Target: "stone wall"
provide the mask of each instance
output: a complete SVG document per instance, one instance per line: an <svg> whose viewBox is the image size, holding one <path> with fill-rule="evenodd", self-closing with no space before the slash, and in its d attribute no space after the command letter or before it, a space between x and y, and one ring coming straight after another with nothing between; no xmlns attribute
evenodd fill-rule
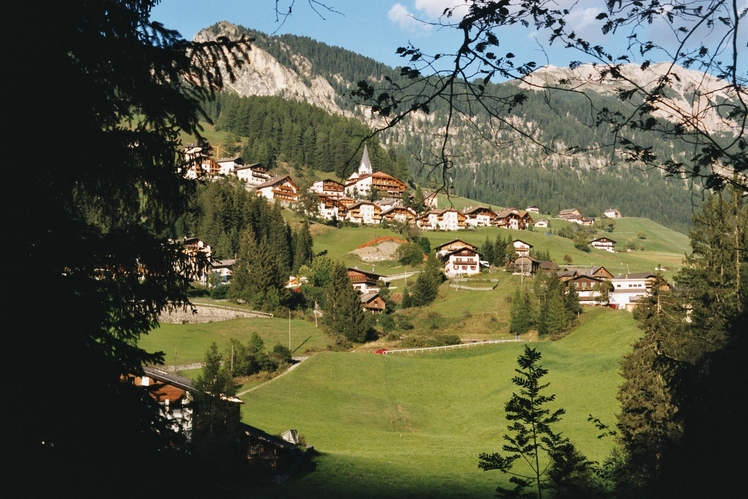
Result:
<svg viewBox="0 0 748 499"><path fill-rule="evenodd" d="M159 322L166 324L192 324L217 322L235 319L258 317L272 317L272 315L261 312L245 311L233 308L218 306L213 306L199 304L195 305L197 313L193 313L191 309L184 310L178 309L171 312L165 312L160 315Z"/></svg>

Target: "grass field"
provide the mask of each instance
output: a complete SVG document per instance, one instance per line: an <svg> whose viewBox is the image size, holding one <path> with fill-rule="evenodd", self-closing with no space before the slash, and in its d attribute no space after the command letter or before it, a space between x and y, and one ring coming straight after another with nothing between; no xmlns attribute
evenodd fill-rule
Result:
<svg viewBox="0 0 748 499"><path fill-rule="evenodd" d="M477 466L479 453L499 451L506 424L502 409L514 388L510 382L522 344L507 344L417 356L325 352L315 355L289 374L244 396L243 420L274 434L294 427L322 454L315 459L315 471L300 473L284 484L264 487L252 492L265 497L489 497L497 484L507 478L497 472L481 472ZM552 407L564 407L567 412L559 427L592 459L603 460L612 447L612 441L596 439L596 431L586 419L590 413L613 425L617 409L618 363L640 333L629 313L596 308L589 312L582 326L558 342L533 343L543 353L542 366L549 369L550 392L558 396Z"/></svg>
<svg viewBox="0 0 748 499"><path fill-rule="evenodd" d="M648 219L636 218L617 219L615 232L606 235L618 242L618 247L623 247L628 239L633 239L644 246L644 251L614 253L592 249L589 253L575 249L572 240L538 231L521 231L491 227L459 232L422 232L422 237L428 237L432 248L457 238L478 246L484 243L487 237L493 242L499 234L503 238L521 239L533 245L536 250L549 251L553 261L563 266L563 256L568 255L572 258L572 265L595 266L603 265L614 273L653 271L656 266L662 265L670 271L680 266L685 253L689 251L689 240L687 236L662 226ZM347 227L323 232L314 238L314 249L315 253L324 252L332 259L342 261L349 267L358 266L368 270L373 267L375 272L386 275L402 272L406 269L397 262L377 262L373 264L364 262L351 252L360 246L378 237L397 236L393 231L379 227ZM569 223L558 219L552 219L551 228L556 230ZM639 232L646 233L646 239L636 239Z"/></svg>
<svg viewBox="0 0 748 499"><path fill-rule="evenodd" d="M255 331L264 340L266 349L271 350L275 344L280 343L287 347L289 343L289 320L281 318L250 318L202 324L188 324L180 325L164 324L141 338L139 345L150 352L161 351L165 353L165 363L169 365L201 362L212 342L215 341L221 350L227 347L231 338L235 338L246 344ZM314 323L305 320L291 319L290 324L291 328L291 349L294 356L303 355L308 352L326 350L330 339L320 329L316 329ZM176 360L174 357L176 347Z"/></svg>

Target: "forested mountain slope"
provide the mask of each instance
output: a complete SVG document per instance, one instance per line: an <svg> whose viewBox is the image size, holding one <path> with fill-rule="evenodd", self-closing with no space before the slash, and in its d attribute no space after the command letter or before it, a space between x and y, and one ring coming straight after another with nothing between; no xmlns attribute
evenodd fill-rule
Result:
<svg viewBox="0 0 748 499"><path fill-rule="evenodd" d="M521 207L536 203L544 213L575 206L587 215L598 215L608 207L616 207L628 216L644 216L683 231L688 226L690 211L682 208L699 204L699 198L682 179L665 179L659 171L645 170L635 163L611 166L601 146L610 142L612 138L596 126L584 103L592 100L597 108L618 109L623 105L607 87L598 92L588 92L586 96L525 90L526 101L515 111L517 127L550 144L561 153L551 155L532 140L514 140L509 132L500 131L493 136L501 147L476 139L475 133L490 134L489 121L478 112L471 126L453 126L454 139L451 146L455 166L448 178L452 192L496 205ZM379 125L351 96L359 80L404 82L400 71L346 50L292 35L270 36L223 22L201 31L199 39L247 34L254 39L249 62L231 87L234 97L221 97L209 112L219 127L244 139L244 153L253 160L269 163L280 159L299 166L311 166L324 171L341 171L341 160L349 158L369 129L355 124L354 120L375 129ZM445 111L436 104L429 115L421 113L377 137L390 153L375 152L374 167L403 176L403 157L408 159L410 174L416 182L436 187L440 185L418 159L433 157L436 138L447 122ZM644 143L660 156L682 160L692 153L686 145L644 136ZM509 82L486 86L491 95L503 95L518 91L517 83ZM290 102L286 105L253 102L252 96L278 97ZM565 74L561 69L554 68L538 73L543 79ZM320 108L332 116L325 116L306 104ZM574 154L565 152L572 146L579 150Z"/></svg>

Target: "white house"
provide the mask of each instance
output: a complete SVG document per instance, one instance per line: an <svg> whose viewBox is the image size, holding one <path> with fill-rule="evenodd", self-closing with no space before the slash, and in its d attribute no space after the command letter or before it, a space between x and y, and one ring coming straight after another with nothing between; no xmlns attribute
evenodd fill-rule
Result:
<svg viewBox="0 0 748 499"><path fill-rule="evenodd" d="M233 158L229 158L215 159L215 161L219 166L219 175L227 176L236 174L236 168L244 165L244 160L240 157Z"/></svg>
<svg viewBox="0 0 748 499"><path fill-rule="evenodd" d="M452 277L460 275L472 275L480 273L481 268L480 265L481 254L474 250L464 247L448 253L440 257L441 260L444 264L444 271L448 277Z"/></svg>
<svg viewBox="0 0 748 499"><path fill-rule="evenodd" d="M298 186L292 181L290 177L286 176L276 178L263 183L257 186L256 189L257 194L264 197L269 200L279 200L283 203L294 204L298 201Z"/></svg>
<svg viewBox="0 0 748 499"><path fill-rule="evenodd" d="M540 212L539 207L535 205L531 205L533 206L528 206L525 211L536 214L539 214Z"/></svg>
<svg viewBox="0 0 748 499"><path fill-rule="evenodd" d="M607 237L603 236L593 240L590 243L594 248L604 250L610 252L615 252L615 247L616 241L613 240Z"/></svg>
<svg viewBox="0 0 748 499"><path fill-rule="evenodd" d="M344 197L345 186L337 181L330 179L325 179L313 183L309 191L322 195L328 196L332 198L337 199Z"/></svg>
<svg viewBox="0 0 748 499"><path fill-rule="evenodd" d="M530 244L516 238L512 243L515 249L516 254L519 256L529 256L529 251L534 246Z"/></svg>
<svg viewBox="0 0 748 499"><path fill-rule="evenodd" d="M491 208L487 207L478 206L473 208L465 209L463 212L466 218L466 223L473 227L487 227L492 225L491 222L497 215Z"/></svg>
<svg viewBox="0 0 748 499"><path fill-rule="evenodd" d="M548 226L548 220L538 220L532 225L536 228L547 228Z"/></svg>
<svg viewBox="0 0 748 499"><path fill-rule="evenodd" d="M381 217L381 208L377 205L369 201L358 201L347 209L347 218L350 222L368 225L379 224Z"/></svg>
<svg viewBox="0 0 748 499"><path fill-rule="evenodd" d="M416 222L419 227L425 230L442 230L447 231L460 230L466 227L466 216L454 209L450 208L442 210L432 210L417 218Z"/></svg>
<svg viewBox="0 0 748 499"><path fill-rule="evenodd" d="M247 186L258 186L270 180L270 176L259 162L251 165L239 165L235 167L235 173L238 178L247 184Z"/></svg>
<svg viewBox="0 0 748 499"><path fill-rule="evenodd" d="M621 218L622 216L619 210L614 208L610 208L603 213L604 216L608 218Z"/></svg>
<svg viewBox="0 0 748 499"><path fill-rule="evenodd" d="M610 305L617 309L623 309L631 311L636 305L637 301L648 294L654 282L655 274L646 272L642 273L634 273L622 275L609 279L613 286L613 290L610 294Z"/></svg>

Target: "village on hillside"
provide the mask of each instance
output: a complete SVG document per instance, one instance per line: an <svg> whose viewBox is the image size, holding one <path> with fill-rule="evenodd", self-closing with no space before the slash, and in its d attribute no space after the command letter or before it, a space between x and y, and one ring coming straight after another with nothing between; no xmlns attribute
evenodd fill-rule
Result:
<svg viewBox="0 0 748 499"><path fill-rule="evenodd" d="M548 219L533 220L532 214L540 214L540 207L532 205L523 210L511 207L497 211L485 206L468 207L460 211L454 208L438 209L436 192L425 193L423 206L428 210L419 213L411 206L407 183L373 168L365 145L360 165L344 183L329 179L315 181L308 190L317 200L316 210L308 214L327 221L341 221L361 225L409 224L425 231L454 231L474 229L478 227L495 227L525 231L530 228L548 229ZM650 291L656 275L648 272L614 275L603 267L586 267L561 266L553 262L534 258L530 253L532 245L517 238L512 243L515 250L505 268L516 275L532 277L540 273L556 273L563 282L575 287L581 305L603 305L616 309L633 310L637 301ZM202 154L199 146L188 146L186 154L192 165L185 175L188 179L236 177L250 190L270 201L276 201L289 208L296 206L302 193L290 176L273 176L260 164L246 165L239 157L218 159ZM458 239L433 248L445 274L449 279L473 276L490 267L477 246ZM384 312L386 305L379 293L380 287L388 285L384 276L350 267L348 273L354 287L361 295L361 308L374 313ZM211 275L203 274L199 279L204 286L226 285L231 279L235 259L212 260ZM586 227L594 226L596 220L573 208L561 210L557 218ZM185 238L183 243L188 252L201 252L210 259L212 251L210 244L196 237ZM616 241L604 235L587 242L596 249L615 253ZM610 208L603 213L604 218L617 219L622 216L618 209ZM304 283L303 278L290 276L287 287L294 288Z"/></svg>

